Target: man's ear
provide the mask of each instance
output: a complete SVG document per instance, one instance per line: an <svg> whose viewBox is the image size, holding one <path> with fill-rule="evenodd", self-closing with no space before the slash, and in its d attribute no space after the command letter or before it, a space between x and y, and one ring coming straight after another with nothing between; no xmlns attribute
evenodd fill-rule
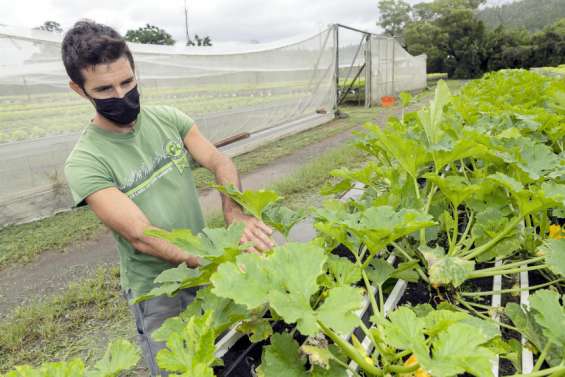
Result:
<svg viewBox="0 0 565 377"><path fill-rule="evenodd" d="M81 86L76 83L73 81L69 81L69 86L71 89L82 97L84 98L88 98L85 93Z"/></svg>

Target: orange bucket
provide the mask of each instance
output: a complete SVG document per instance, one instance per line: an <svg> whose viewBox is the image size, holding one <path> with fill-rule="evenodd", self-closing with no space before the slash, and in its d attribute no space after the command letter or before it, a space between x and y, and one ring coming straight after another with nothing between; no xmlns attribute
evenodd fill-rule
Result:
<svg viewBox="0 0 565 377"><path fill-rule="evenodd" d="M382 96L380 99L381 106L384 107L389 107L394 106L396 99L395 101L395 97L391 96Z"/></svg>

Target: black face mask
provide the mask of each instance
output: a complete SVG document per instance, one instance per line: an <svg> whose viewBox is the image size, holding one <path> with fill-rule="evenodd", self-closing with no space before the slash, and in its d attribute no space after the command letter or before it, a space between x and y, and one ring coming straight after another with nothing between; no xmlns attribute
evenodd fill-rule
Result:
<svg viewBox="0 0 565 377"><path fill-rule="evenodd" d="M116 98L116 97L104 99L98 99L90 97L93 101L97 112L105 118L119 125L126 126L133 122L137 117L140 111L140 106L139 93L136 86L128 92L127 92L123 98Z"/></svg>

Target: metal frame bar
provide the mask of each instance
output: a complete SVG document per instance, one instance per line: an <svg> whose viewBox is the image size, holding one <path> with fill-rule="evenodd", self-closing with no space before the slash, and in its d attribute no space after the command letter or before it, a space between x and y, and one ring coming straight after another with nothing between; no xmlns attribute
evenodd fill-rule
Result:
<svg viewBox="0 0 565 377"><path fill-rule="evenodd" d="M348 95L352 88L355 83L359 77L361 73L364 69L366 65L366 63L363 63L363 64L355 76L351 83L347 89L342 95L340 99L338 100L337 105L339 106L343 101L347 95Z"/></svg>

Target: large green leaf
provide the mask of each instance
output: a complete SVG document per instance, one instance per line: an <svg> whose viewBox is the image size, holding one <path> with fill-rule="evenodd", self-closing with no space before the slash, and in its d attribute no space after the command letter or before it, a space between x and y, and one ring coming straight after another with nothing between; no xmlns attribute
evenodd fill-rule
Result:
<svg viewBox="0 0 565 377"><path fill-rule="evenodd" d="M347 286L352 285L360 281L362 276L360 267L348 260L347 258L341 257L332 254L329 255L326 263L327 273L320 276L317 283L327 288L331 288L341 286Z"/></svg>
<svg viewBox="0 0 565 377"><path fill-rule="evenodd" d="M263 220L267 225L271 226L287 237L292 227L301 221L307 216L304 210L295 211L284 206L272 205L267 208L263 213Z"/></svg>
<svg viewBox="0 0 565 377"><path fill-rule="evenodd" d="M249 309L253 309L268 302L268 297L271 287L271 283L269 271L265 267L266 256L257 254L246 253L238 256L235 263L224 263L217 269L216 273L212 275L211 280L213 287L212 292L218 296L232 299L237 303L245 306Z"/></svg>
<svg viewBox="0 0 565 377"><path fill-rule="evenodd" d="M233 299L237 303L245 305L250 309L256 308L260 305L268 303L289 323L296 322L300 330L306 334L315 333L317 329L313 310L310 305L310 297L319 289L316 280L322 272L326 257L322 249L312 244L303 244L289 243L275 248L270 256L262 256L255 254L244 254L239 256L235 263L229 263L222 265L212 277L213 291L216 295Z"/></svg>
<svg viewBox="0 0 565 377"><path fill-rule="evenodd" d="M193 316L181 332L171 334L167 341L167 347L157 353L156 360L160 368L167 371L183 373L190 376L214 377L212 366L217 362L215 355L215 333L212 326L212 313L210 311L201 316Z"/></svg>
<svg viewBox="0 0 565 377"><path fill-rule="evenodd" d="M474 140L470 138L463 138L457 140L453 146L447 150L440 150L436 152L436 157L437 169L440 170L446 165L454 161L461 160L469 157L478 158L484 155L488 152L488 148L484 145L478 143Z"/></svg>
<svg viewBox="0 0 565 377"><path fill-rule="evenodd" d="M412 209L402 209L396 212L391 206L380 206L376 207L371 207L361 212L352 215L343 222L348 228L352 232L365 241L370 251L376 254L383 247L395 240L408 235L420 229L435 225L432 216Z"/></svg>
<svg viewBox="0 0 565 377"><path fill-rule="evenodd" d="M406 306L402 306L389 314L388 321L384 321L386 342L398 349L411 351L417 355L425 355L429 352L425 342L424 329L425 323L423 319L416 316L415 312Z"/></svg>
<svg viewBox="0 0 565 377"><path fill-rule="evenodd" d="M219 297L213 294L210 287L206 287L198 290L196 297L185 309L179 316L168 318L159 329L153 332L152 338L157 341L166 341L171 334L177 332L181 332L193 316L199 316L208 311L212 312L212 326L216 334L219 334L226 330L232 325L238 321L248 318L252 315L244 306L235 303L229 299Z"/></svg>
<svg viewBox="0 0 565 377"><path fill-rule="evenodd" d="M311 296L319 290L318 277L322 274L327 257L322 249L313 243L305 244L290 243L274 248L270 255L243 254L238 257L235 263L227 263L221 266L211 279L214 287L212 291L216 295L228 298L251 309L267 303L288 323L295 323L302 334L313 335L319 331L317 320L328 321L327 325L340 332L348 332L354 324L351 313L361 306L361 297L358 290L350 287L338 287L331 289L325 303L316 312L311 306ZM328 310L335 305L339 305L339 309Z"/></svg>
<svg viewBox="0 0 565 377"><path fill-rule="evenodd" d="M297 343L288 332L280 334L274 334L271 338L271 344L263 349L262 361L260 366L256 370L258 377L347 377L346 369L334 362L336 358L330 348L322 348L304 345L301 352ZM305 371L306 358L303 354L302 351L320 362L323 358L327 368L315 364L310 371Z"/></svg>
<svg viewBox="0 0 565 377"><path fill-rule="evenodd" d="M191 254L210 259L223 255L226 249L239 249L244 250L247 245L240 245L240 240L245 226L241 223L235 223L226 228L204 228L202 232L195 236L190 229L177 229L170 232L158 229L147 231L146 235L163 239L168 241Z"/></svg>
<svg viewBox="0 0 565 377"><path fill-rule="evenodd" d="M544 144L537 143L535 144L524 144L521 149L521 162L516 165L526 174L527 174L530 179L536 181L549 173L559 166L559 160L557 155L553 153L550 147Z"/></svg>
<svg viewBox="0 0 565 377"><path fill-rule="evenodd" d="M258 318L244 321L239 327L238 325L237 331L248 334L250 341L255 343L264 340L268 338L273 334L273 330L269 321L262 318Z"/></svg>
<svg viewBox="0 0 565 377"><path fill-rule="evenodd" d="M472 184L465 178L461 176L451 176L443 177L428 173L430 174L423 175L438 186L440 190L448 199L452 203L454 208L457 208L460 204L464 202L475 194L483 190L483 186L476 184Z"/></svg>
<svg viewBox="0 0 565 377"><path fill-rule="evenodd" d="M360 288L348 287L337 287L330 290L328 296L320 307L316 312L317 319L340 334L347 334L359 325L359 317L354 313L361 308L362 300L362 291Z"/></svg>
<svg viewBox="0 0 565 377"><path fill-rule="evenodd" d="M214 229L206 228L198 236L194 236L189 229L176 230L169 232L162 230L152 230L147 234L167 240L192 254L201 256L202 266L198 268L190 269L184 263L174 268L163 271L155 280L157 286L147 293L136 297L132 302L137 303L162 295L172 296L182 289L207 284L209 278L216 270L218 266L225 262L234 260L237 255L249 245L239 243L244 227L243 223L232 224L227 228L220 228Z"/></svg>
<svg viewBox="0 0 565 377"><path fill-rule="evenodd" d="M431 284L435 286L439 286L451 284L455 287L460 286L466 279L469 273L474 271L474 261L468 261L462 258L450 256L445 256L437 260L429 269L429 275Z"/></svg>
<svg viewBox="0 0 565 377"><path fill-rule="evenodd" d="M39 368L35 368L29 365L23 365L14 367L14 369L4 374L0 374L3 377L83 377L85 374L85 369L83 361L78 359L72 359L74 360L59 362L50 362L42 364ZM113 377L115 376L109 375L106 377Z"/></svg>
<svg viewBox="0 0 565 377"><path fill-rule="evenodd" d="M273 191L269 190L247 191L241 192L234 186L230 184L225 186L213 185L219 191L228 196L243 207L247 212L259 219L262 219L263 211L270 205L283 199L280 195Z"/></svg>
<svg viewBox="0 0 565 377"><path fill-rule="evenodd" d="M258 376L263 377L306 377L305 364L306 360L304 356L300 354L298 343L286 332L281 334L274 334L271 338L271 344L264 348L263 352L261 365L257 369Z"/></svg>
<svg viewBox="0 0 565 377"><path fill-rule="evenodd" d="M415 141L407 138L393 130L383 130L378 126L374 125L367 126L367 129L376 136L375 143L391 157L396 160L401 167L412 177L416 178L420 169L431 160L431 157L422 145Z"/></svg>
<svg viewBox="0 0 565 377"><path fill-rule="evenodd" d="M548 239L544 245L540 248L545 256L547 265L555 274L565 277L565 239L561 239L557 240L553 239Z"/></svg>
<svg viewBox="0 0 565 377"><path fill-rule="evenodd" d="M366 270L367 276L373 285L380 287L390 278L392 277L395 271L394 267L386 261L380 258L375 258L370 264L369 268Z"/></svg>
<svg viewBox="0 0 565 377"><path fill-rule="evenodd" d="M562 302L560 302L562 299L557 292L548 290L539 290L530 297L530 301L531 309L534 313L534 317L537 323L541 326L544 336L558 346L565 350L565 331L561 331L565 328L565 308ZM565 352L561 355L565 360Z"/></svg>
<svg viewBox="0 0 565 377"><path fill-rule="evenodd" d="M418 117L425 132L428 143L431 146L437 144L440 140L443 133L440 126L444 118L444 108L451 100L451 95L447 84L442 80L440 80L436 87L434 99L430 103L429 108L424 108L418 112Z"/></svg>
<svg viewBox="0 0 565 377"><path fill-rule="evenodd" d="M479 377L492 376L492 363L497 355L482 345L486 343L489 339L482 332L478 331L474 326L464 323L455 323L445 331L440 333L433 344L433 351L431 359L419 359L424 368L429 371L431 375L441 377L454 376L466 372Z"/></svg>
<svg viewBox="0 0 565 377"><path fill-rule="evenodd" d="M476 216L475 221L471 229L471 234L475 243L475 248L488 242L499 234L508 224L511 220L505 216L503 211L494 207L490 207L485 210L479 212ZM476 258L477 263L491 260L497 257L502 258L511 255L521 248L523 239L520 225L516 225L515 231L510 232L506 237L487 251Z"/></svg>
<svg viewBox="0 0 565 377"><path fill-rule="evenodd" d="M121 372L132 368L136 366L140 358L140 354L138 348L126 340L116 340L109 345L102 359L97 362L92 369L87 372L87 377L113 377L118 376Z"/></svg>
<svg viewBox="0 0 565 377"><path fill-rule="evenodd" d="M519 305L514 303L508 303L505 308L505 314L510 318L512 322L532 345L540 352L544 349L548 341L546 337L543 334L542 327L537 322L533 312L529 310L527 311ZM550 348L546 359L551 366L555 366L560 363L563 358L563 348L553 344Z"/></svg>

